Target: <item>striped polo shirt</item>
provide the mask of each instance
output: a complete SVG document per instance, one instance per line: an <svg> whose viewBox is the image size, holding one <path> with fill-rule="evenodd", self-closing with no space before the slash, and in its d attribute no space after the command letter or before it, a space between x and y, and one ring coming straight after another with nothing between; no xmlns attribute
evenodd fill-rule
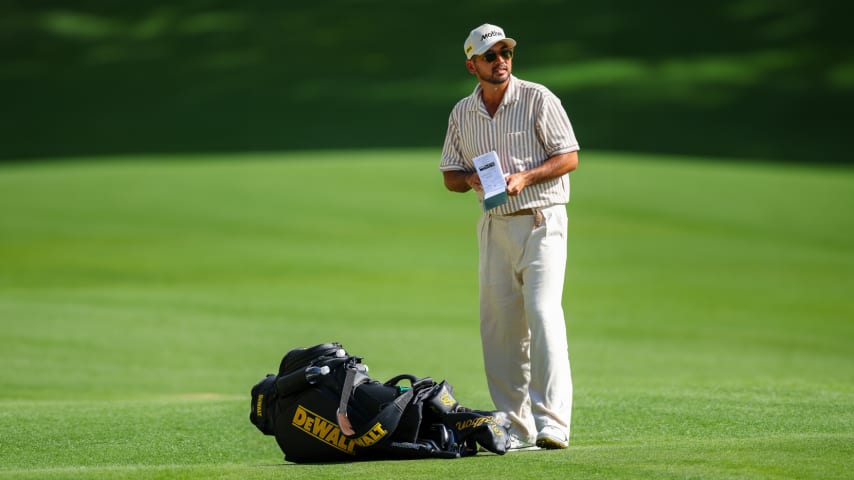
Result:
<svg viewBox="0 0 854 480"><path fill-rule="evenodd" d="M479 83L471 95L459 101L451 112L439 170L474 172L473 158L494 150L500 159L502 170L505 174L516 173L538 166L554 155L576 151L580 149L567 115L558 97L541 85L511 76L501 103L493 118L489 115L481 97L482 89ZM542 208L568 202L570 190L568 174L558 178L525 187L519 196L508 196L508 202L490 211L501 215L527 208ZM478 199L482 206L483 194L478 192Z"/></svg>

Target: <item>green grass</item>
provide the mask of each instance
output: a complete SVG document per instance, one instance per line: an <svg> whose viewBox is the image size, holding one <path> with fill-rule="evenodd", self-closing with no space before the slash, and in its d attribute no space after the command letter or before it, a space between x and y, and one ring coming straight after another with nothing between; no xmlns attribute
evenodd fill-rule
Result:
<svg viewBox="0 0 854 480"><path fill-rule="evenodd" d="M707 478L847 479L854 464L854 243L854 170L816 169L767 164L585 152L573 179L566 306L576 392L571 449L445 460L305 466L285 463L272 438L260 435L248 421L248 390L293 347L338 340L369 363L373 377L383 379L402 372L450 380L464 405L488 409L477 331L475 222L479 211L472 197L444 192L434 150L375 150L277 154L91 159L1 165L0 174L0 478L483 478Z"/></svg>

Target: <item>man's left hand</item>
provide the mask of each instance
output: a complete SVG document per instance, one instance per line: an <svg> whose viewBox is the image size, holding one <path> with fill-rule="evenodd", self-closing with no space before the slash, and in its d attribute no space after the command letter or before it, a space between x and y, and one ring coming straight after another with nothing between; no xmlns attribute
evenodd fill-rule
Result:
<svg viewBox="0 0 854 480"><path fill-rule="evenodd" d="M505 177L507 185L507 194L513 196L519 195L522 191L527 185L527 179L523 172L518 173L510 174Z"/></svg>

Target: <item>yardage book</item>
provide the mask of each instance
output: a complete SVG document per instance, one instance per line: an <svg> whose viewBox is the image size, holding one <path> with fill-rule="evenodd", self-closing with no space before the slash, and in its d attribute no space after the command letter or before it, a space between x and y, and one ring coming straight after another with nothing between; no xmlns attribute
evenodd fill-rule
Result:
<svg viewBox="0 0 854 480"><path fill-rule="evenodd" d="M501 168L499 159L495 151L491 151L472 159L484 190L483 210L486 211L501 205L507 202L506 182Z"/></svg>

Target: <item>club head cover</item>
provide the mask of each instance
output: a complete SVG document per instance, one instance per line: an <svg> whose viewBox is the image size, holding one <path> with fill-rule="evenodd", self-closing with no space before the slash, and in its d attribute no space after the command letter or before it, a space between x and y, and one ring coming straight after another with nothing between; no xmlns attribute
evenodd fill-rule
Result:
<svg viewBox="0 0 854 480"><path fill-rule="evenodd" d="M491 412L474 410L449 412L444 419L445 424L457 432L461 440L473 439L482 447L490 452L502 455L507 451L509 444L509 438L508 430L510 423L505 412Z"/></svg>
<svg viewBox="0 0 854 480"><path fill-rule="evenodd" d="M450 412L455 411L459 405L458 401L453 397L453 387L444 380L440 383L435 385L426 401L430 408L440 416L446 415Z"/></svg>

